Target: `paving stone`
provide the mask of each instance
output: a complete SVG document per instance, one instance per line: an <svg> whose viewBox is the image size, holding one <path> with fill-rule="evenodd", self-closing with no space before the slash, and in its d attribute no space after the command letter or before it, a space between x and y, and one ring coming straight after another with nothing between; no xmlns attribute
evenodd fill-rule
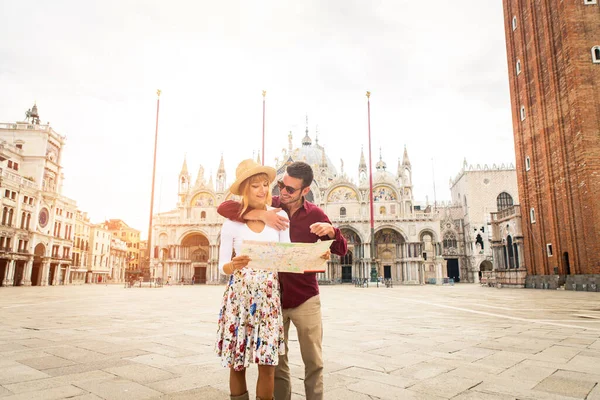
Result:
<svg viewBox="0 0 600 400"><path fill-rule="evenodd" d="M567 362L565 369L587 373L594 374L600 374L600 360L595 357L588 357L577 355Z"/></svg>
<svg viewBox="0 0 600 400"><path fill-rule="evenodd" d="M85 390L105 399L122 399L126 400L133 399L148 399L160 396L163 394L161 393L132 381L119 379L112 379L114 380L92 381L79 382L75 385Z"/></svg>
<svg viewBox="0 0 600 400"><path fill-rule="evenodd" d="M497 371L500 372L517 364L526 359L526 356L521 353L518 353L506 351L501 351L493 354L489 356L474 362L473 365L484 365L490 367L496 368Z"/></svg>
<svg viewBox="0 0 600 400"><path fill-rule="evenodd" d="M166 394L158 398L164 400L196 400L200 399L207 400L224 400L229 399L229 392L216 389L210 386L207 386L196 389L182 392Z"/></svg>
<svg viewBox="0 0 600 400"><path fill-rule="evenodd" d="M62 358L78 362L89 362L95 360L101 359L105 359L108 357L106 355L85 349L80 348L72 346L59 346L61 347L56 347L45 349L45 352Z"/></svg>
<svg viewBox="0 0 600 400"><path fill-rule="evenodd" d="M530 381L538 383L549 376L553 374L556 370L555 368L547 368L543 367L535 366L528 364L520 363L506 370L498 375L501 377Z"/></svg>
<svg viewBox="0 0 600 400"><path fill-rule="evenodd" d="M423 393L405 389L395 386L388 385L370 381L364 381L364 382L353 384L348 386L347 389L352 392L357 392L379 399L389 399L424 400L426 399L433 400L443 399L451 397L436 396L431 393ZM352 399L354 397L348 397L348 399Z"/></svg>
<svg viewBox="0 0 600 400"><path fill-rule="evenodd" d="M452 400L515 400L514 396L499 394L486 393L474 391L467 391L462 393L457 396L452 398Z"/></svg>
<svg viewBox="0 0 600 400"><path fill-rule="evenodd" d="M587 397L586 400L600 400L600 384L597 384Z"/></svg>
<svg viewBox="0 0 600 400"><path fill-rule="evenodd" d="M459 394L479 384L481 381L477 379L465 378L456 377L456 376L441 375L418 383L409 387L410 390L446 398L450 398Z"/></svg>
<svg viewBox="0 0 600 400"><path fill-rule="evenodd" d="M582 378L581 374L574 374L567 371L557 371L556 373L546 378L533 388L534 390L547 392L555 394L580 398L585 398L597 384L597 382L593 382Z"/></svg>
<svg viewBox="0 0 600 400"><path fill-rule="evenodd" d="M454 367L445 365L434 360L420 363L394 371L392 374L398 377L398 375L408 377L418 381L428 379L450 371L456 368Z"/></svg>
<svg viewBox="0 0 600 400"><path fill-rule="evenodd" d="M575 356L581 351L580 349L571 347L555 345L548 348L542 351L531 358L533 360L547 361L556 362L567 362Z"/></svg>
<svg viewBox="0 0 600 400"><path fill-rule="evenodd" d="M362 381L371 381L393 386L404 388L415 383L415 379L409 377L392 374L383 373L379 371L375 371L364 368L355 367L351 367L347 369L338 371L330 375L340 375L352 378L356 378Z"/></svg>
<svg viewBox="0 0 600 400"><path fill-rule="evenodd" d="M47 356L43 357L35 358L20 360L19 362L22 364L27 365L38 370L42 370L67 366L73 365L77 364L74 362L60 357L52 356Z"/></svg>
<svg viewBox="0 0 600 400"><path fill-rule="evenodd" d="M67 385L89 380L104 380L113 379L114 375L101 371L93 371L79 374L66 375L57 377L54 377L5 385L5 387L15 394L27 392L39 391Z"/></svg>
<svg viewBox="0 0 600 400"><path fill-rule="evenodd" d="M219 374L215 373L187 375L170 379L148 383L147 386L163 393L171 393L194 389L210 385L217 381L223 381L228 382L228 375L224 372ZM248 376L247 377L247 381L252 382Z"/></svg>
<svg viewBox="0 0 600 400"><path fill-rule="evenodd" d="M587 314L597 307L597 294L517 290L491 290L473 285L456 285L452 288L400 286L392 289L359 289L346 285L322 286L324 333L324 379L326 399L434 398L455 396L459 399L572 399L567 395L534 389L550 377L566 381L583 381L585 385L596 385L588 395L589 400L598 396L597 382L600 378L593 370L600 355L600 320L578 322L574 314ZM124 290L121 286L88 285L76 287L30 288L12 291L10 298L0 297L2 310L5 323L0 328L0 378L16 378L0 387L0 397L21 396L54 391L70 385L85 392L72 397L86 399L119 397L125 387L151 398L187 397L228 399L228 374L213 352L216 316L223 290L221 286L172 287L167 290ZM290 359L293 400L304 400L304 369L294 327L290 331ZM253 365L247 372L248 386L253 389L258 371ZM55 366L60 358L77 364ZM192 313L180 304L195 304ZM544 383L550 390L556 382L549 380ZM378 304L378 311L374 314L372 304ZM24 326L42 329L34 332Z"/></svg>
<svg viewBox="0 0 600 400"><path fill-rule="evenodd" d="M75 396L86 394L87 392L81 389L71 385L66 385L40 391L28 392L14 395L10 396L2 397L3 400L28 400L32 399L39 400L51 400L60 399L71 398Z"/></svg>
<svg viewBox="0 0 600 400"><path fill-rule="evenodd" d="M0 369L0 384L4 385L12 383L27 381L44 378L48 377L49 375L32 368L25 365L19 365L6 367Z"/></svg>
<svg viewBox="0 0 600 400"><path fill-rule="evenodd" d="M141 364L131 364L118 367L114 367L106 368L105 371L125 379L140 383L146 383L169 379L175 377L175 375L169 372L156 368Z"/></svg>
<svg viewBox="0 0 600 400"><path fill-rule="evenodd" d="M375 397L365 394L354 391L349 390L345 388L337 388L331 391L327 391L324 397L328 400L371 400Z"/></svg>

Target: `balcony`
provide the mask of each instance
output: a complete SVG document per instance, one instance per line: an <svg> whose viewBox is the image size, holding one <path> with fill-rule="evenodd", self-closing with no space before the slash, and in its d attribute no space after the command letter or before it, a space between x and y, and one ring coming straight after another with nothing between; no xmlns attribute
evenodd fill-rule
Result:
<svg viewBox="0 0 600 400"><path fill-rule="evenodd" d="M521 214L520 209L520 205L514 205L500 211L491 213L492 221L492 222L496 221L500 221L511 218L511 217L516 216L520 216Z"/></svg>
<svg viewBox="0 0 600 400"><path fill-rule="evenodd" d="M0 247L0 252L12 252L12 248L10 247Z"/></svg>
<svg viewBox="0 0 600 400"><path fill-rule="evenodd" d="M36 184L32 181L23 177L22 176L7 169L0 169L0 176L4 179L15 182L15 183L24 187L33 189L37 189Z"/></svg>

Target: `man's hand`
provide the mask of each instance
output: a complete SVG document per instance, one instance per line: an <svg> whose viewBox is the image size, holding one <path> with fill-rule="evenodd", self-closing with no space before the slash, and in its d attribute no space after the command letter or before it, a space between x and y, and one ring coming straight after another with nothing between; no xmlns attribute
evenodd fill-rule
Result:
<svg viewBox="0 0 600 400"><path fill-rule="evenodd" d="M249 256L245 255L241 255L233 258L230 262L233 268L233 270L236 270L241 269L247 266L247 265L251 260Z"/></svg>
<svg viewBox="0 0 600 400"><path fill-rule="evenodd" d="M335 232L334 228L331 224L323 222L317 222L319 223L315 223L310 226L310 232L320 237L324 236L328 236L331 240L335 238Z"/></svg>
<svg viewBox="0 0 600 400"><path fill-rule="evenodd" d="M331 255L331 253L329 249L320 257L325 260L329 260Z"/></svg>
<svg viewBox="0 0 600 400"><path fill-rule="evenodd" d="M263 222L268 226L279 231L287 229L289 225L289 219L285 217L276 214L283 209L280 208L274 208L274 209L267 211L262 212L261 221Z"/></svg>

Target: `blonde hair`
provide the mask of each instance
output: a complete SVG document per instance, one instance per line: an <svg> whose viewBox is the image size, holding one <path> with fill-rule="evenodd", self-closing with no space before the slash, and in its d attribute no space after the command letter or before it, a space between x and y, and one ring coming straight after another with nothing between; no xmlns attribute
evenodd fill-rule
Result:
<svg viewBox="0 0 600 400"><path fill-rule="evenodd" d="M241 206L241 210L239 214L241 216L246 212L249 206L249 192L251 184L257 182L267 182L270 186L270 179L266 173L260 173L250 177L243 181L240 185L240 193L242 193ZM266 198L265 205L270 206L272 201L272 197L270 187L269 187Z"/></svg>

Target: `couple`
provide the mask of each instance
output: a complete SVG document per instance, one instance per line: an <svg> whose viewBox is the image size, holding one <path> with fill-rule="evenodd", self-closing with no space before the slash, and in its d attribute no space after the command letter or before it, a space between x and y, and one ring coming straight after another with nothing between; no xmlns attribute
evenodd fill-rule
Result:
<svg viewBox="0 0 600 400"><path fill-rule="evenodd" d="M244 160L236 169L236 180L230 188L231 193L242 196L241 202L227 201L219 205L218 212L227 218L222 227L219 266L221 272L230 276L225 292L220 313L216 349L224 366L230 368L230 387L231 399L248 399L245 370L251 362L257 364L259 374L256 393L258 399L290 400L291 396L291 378L287 355L290 321L296 326L302 359L305 365L305 391L307 400L323 399L322 325L319 292L316 274L276 273L245 268L250 259L239 252L243 240L313 243L319 240L335 239L330 248L332 253L344 256L347 250L347 243L339 229L333 227L325 214L320 208L304 199L313 180L313 170L305 162L294 162L288 166L282 180L278 182L280 196L271 198L270 186L277 174L274 168L262 166L252 160ZM239 254L232 258L232 250ZM322 256L329 259L329 251Z"/></svg>

